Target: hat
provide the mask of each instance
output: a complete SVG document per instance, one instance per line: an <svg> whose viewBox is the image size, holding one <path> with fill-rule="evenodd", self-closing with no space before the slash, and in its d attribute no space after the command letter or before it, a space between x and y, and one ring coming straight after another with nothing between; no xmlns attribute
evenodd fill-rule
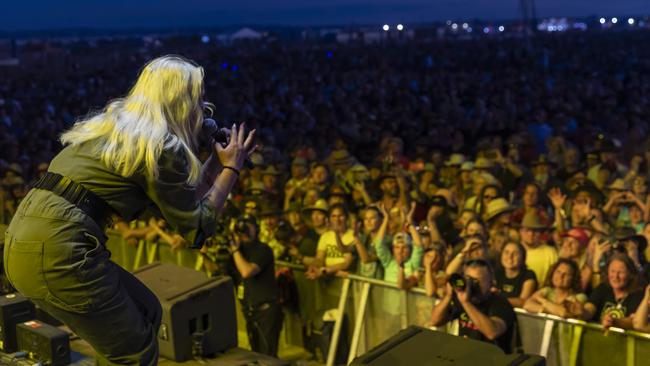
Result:
<svg viewBox="0 0 650 366"><path fill-rule="evenodd" d="M307 207L303 208L303 211L306 212L315 211L313 210L321 211L327 214L329 211L329 206L325 200L323 199L318 199L314 204L314 205Z"/></svg>
<svg viewBox="0 0 650 366"><path fill-rule="evenodd" d="M289 204L289 205L284 211L284 213L294 212L298 212L299 214L302 210L302 207L300 203L296 201L294 201Z"/></svg>
<svg viewBox="0 0 650 366"><path fill-rule="evenodd" d="M17 175L22 176L23 174L23 170L21 166L17 163L11 163L7 168L8 171L12 171Z"/></svg>
<svg viewBox="0 0 650 366"><path fill-rule="evenodd" d="M603 202L604 196L602 192L590 181L585 181L585 183L577 186L571 192L572 198L575 198L580 192L584 192L588 193L592 200L596 203Z"/></svg>
<svg viewBox="0 0 650 366"><path fill-rule="evenodd" d="M378 179L379 182L383 181L385 179L391 178L396 179L396 174L392 171L382 171L382 172Z"/></svg>
<svg viewBox="0 0 650 366"><path fill-rule="evenodd" d="M467 161L463 163L460 168L461 171L470 171L474 170L474 163L470 161Z"/></svg>
<svg viewBox="0 0 650 366"><path fill-rule="evenodd" d="M357 163L356 162L349 170L350 172L367 173L368 171L368 169L363 164Z"/></svg>
<svg viewBox="0 0 650 366"><path fill-rule="evenodd" d="M399 243L399 244L411 246L412 244L411 236L404 232L400 232L396 234L395 234L392 241L393 245L393 246Z"/></svg>
<svg viewBox="0 0 650 366"><path fill-rule="evenodd" d="M435 165L432 163L425 163L423 169L421 170L425 171L434 172L436 171Z"/></svg>
<svg viewBox="0 0 650 366"><path fill-rule="evenodd" d="M327 159L330 164L336 166L343 166L348 167L356 163L357 161L347 150L343 149L333 150Z"/></svg>
<svg viewBox="0 0 650 366"><path fill-rule="evenodd" d="M259 208L259 206L258 202L254 199L247 199L243 201L243 204L242 209L255 209Z"/></svg>
<svg viewBox="0 0 650 366"><path fill-rule="evenodd" d="M447 207L448 205L447 199L444 196L440 195L435 195L431 197L429 203L432 206L438 206Z"/></svg>
<svg viewBox="0 0 650 366"><path fill-rule="evenodd" d="M465 158L463 154L453 153L445 163L445 166L458 166L465 162Z"/></svg>
<svg viewBox="0 0 650 366"><path fill-rule="evenodd" d="M308 165L308 163L306 159L302 157L298 157L294 158L291 164L291 165L295 165L306 166Z"/></svg>
<svg viewBox="0 0 650 366"><path fill-rule="evenodd" d="M483 157L478 157L480 158L477 158L475 163L474 165L474 169L490 169L493 167L493 163L489 160L488 159Z"/></svg>
<svg viewBox="0 0 650 366"><path fill-rule="evenodd" d="M524 228L534 230L545 230L549 228L546 225L541 222L539 215L535 212L530 212L525 214L521 223L521 228Z"/></svg>
<svg viewBox="0 0 650 366"><path fill-rule="evenodd" d="M596 150L600 153L605 152L613 152L618 149L617 148L615 141L610 139L606 139L601 142L600 146L601 147Z"/></svg>
<svg viewBox="0 0 650 366"><path fill-rule="evenodd" d="M269 165L262 171L262 175L271 175L278 176L282 174L276 169L274 165Z"/></svg>
<svg viewBox="0 0 650 366"><path fill-rule="evenodd" d="M486 209L485 220L489 221L495 218L499 215L503 213L509 212L514 210L515 208L510 205L508 201L505 198L499 197L494 199L489 202Z"/></svg>
<svg viewBox="0 0 650 366"><path fill-rule="evenodd" d="M623 179L619 178L617 178L608 186L606 187L610 190L621 191L625 191L629 189L628 185L627 184Z"/></svg>
<svg viewBox="0 0 650 366"><path fill-rule="evenodd" d="M644 236L637 234L634 228L630 227L622 227L620 228L616 228L614 236L619 241L632 241L636 243L637 249L640 253L640 254L644 252L648 244L647 240Z"/></svg>
<svg viewBox="0 0 650 366"><path fill-rule="evenodd" d="M278 216L282 214L283 213L281 209L275 203L269 202L263 202L261 206L260 214L258 214L262 217L274 216Z"/></svg>
<svg viewBox="0 0 650 366"><path fill-rule="evenodd" d="M579 242L581 246L586 247L589 241L589 237L587 233L584 229L575 227L560 235L564 238L569 237L576 239Z"/></svg>
<svg viewBox="0 0 650 366"><path fill-rule="evenodd" d="M540 154L535 160L531 162L532 167L533 166L544 165L555 165L555 163L549 160L547 156L544 154Z"/></svg>

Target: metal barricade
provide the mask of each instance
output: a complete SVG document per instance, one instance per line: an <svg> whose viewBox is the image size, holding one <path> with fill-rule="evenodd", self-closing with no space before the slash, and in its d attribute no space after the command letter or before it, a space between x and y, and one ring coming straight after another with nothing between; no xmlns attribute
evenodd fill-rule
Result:
<svg viewBox="0 0 650 366"><path fill-rule="evenodd" d="M409 325L430 326L430 314L436 300L425 295L424 289L416 288L407 291L401 290L393 283L349 274L317 281L306 279L303 266L282 262L276 262L276 268L288 267L292 269L298 291L300 310L295 316L286 317L281 346L304 346L303 334L304 326L310 329L316 329L324 314L334 315L335 322L332 338L337 339L343 334L348 334L347 341L350 346L348 364L357 355L361 355ZM522 309L516 309L519 331L524 352L546 356L549 366L602 365L645 365L650 357L650 334L613 328L606 331L598 324L571 319L565 319L545 314L531 314ZM202 270L202 258L196 251L184 249L172 254L168 246L152 243L140 242L137 247L126 244L116 232L109 232L109 241L107 245L114 261L130 271L153 261L160 261ZM330 342L329 348L323 358L327 360L327 365L334 365L338 342ZM452 324L437 330L454 334L457 330ZM245 332L245 325L242 318L238 317L239 332ZM348 320L348 329L343 329L343 317L344 313Z"/></svg>

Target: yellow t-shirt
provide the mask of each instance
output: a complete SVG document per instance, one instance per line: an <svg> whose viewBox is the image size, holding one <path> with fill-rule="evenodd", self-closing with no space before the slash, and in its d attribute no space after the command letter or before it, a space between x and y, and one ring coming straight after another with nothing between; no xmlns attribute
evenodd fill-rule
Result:
<svg viewBox="0 0 650 366"><path fill-rule="evenodd" d="M339 251L336 242L336 237L334 231L329 230L321 235L317 247L317 251L325 251L326 255L325 266L340 264L345 261L343 253ZM347 246L353 245L354 235L352 230L348 230L341 236L341 240L344 245Z"/></svg>
<svg viewBox="0 0 650 366"><path fill-rule="evenodd" d="M535 273L539 284L543 284L546 279L547 274L550 268L559 259L558 254L555 248L545 244L542 244L535 248L526 248L526 266Z"/></svg>

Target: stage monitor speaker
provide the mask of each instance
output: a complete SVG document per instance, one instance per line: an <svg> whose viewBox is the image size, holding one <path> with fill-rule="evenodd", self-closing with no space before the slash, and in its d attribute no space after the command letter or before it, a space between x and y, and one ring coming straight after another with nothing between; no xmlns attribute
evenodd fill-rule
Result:
<svg viewBox="0 0 650 366"><path fill-rule="evenodd" d="M18 293L6 294L0 297L0 350L7 353L11 353L17 351L16 327L18 324L35 318L35 307L33 303Z"/></svg>
<svg viewBox="0 0 650 366"><path fill-rule="evenodd" d="M55 366L62 366L69 365L71 361L70 345L69 334L55 327L37 320L31 320L18 325L16 330L17 336L18 350L28 352L29 358L44 365Z"/></svg>
<svg viewBox="0 0 650 366"><path fill-rule="evenodd" d="M229 277L223 276L210 278L202 272L170 264L154 263L136 270L135 275L157 296L161 304L163 313L161 325L158 335L160 356L179 362L192 359L197 352L203 356L208 356L237 346L237 323L233 284Z"/></svg>
<svg viewBox="0 0 650 366"><path fill-rule="evenodd" d="M411 326L374 348L364 355L356 358L349 366L396 366L400 365L417 366L478 366L545 366L545 361L542 356L519 354L507 355L497 346L489 343L455 336L415 326Z"/></svg>

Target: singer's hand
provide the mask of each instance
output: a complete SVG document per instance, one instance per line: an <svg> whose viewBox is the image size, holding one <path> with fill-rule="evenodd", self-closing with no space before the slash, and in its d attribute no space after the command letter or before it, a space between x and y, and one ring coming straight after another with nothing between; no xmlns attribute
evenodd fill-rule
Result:
<svg viewBox="0 0 650 366"><path fill-rule="evenodd" d="M250 131L247 135L244 122L238 127L234 123L231 130L230 139L228 144L226 147L222 147L220 143L214 143L214 148L217 155L223 166L229 166L237 169L241 169L246 158L254 151L256 146L254 143L255 130Z"/></svg>

